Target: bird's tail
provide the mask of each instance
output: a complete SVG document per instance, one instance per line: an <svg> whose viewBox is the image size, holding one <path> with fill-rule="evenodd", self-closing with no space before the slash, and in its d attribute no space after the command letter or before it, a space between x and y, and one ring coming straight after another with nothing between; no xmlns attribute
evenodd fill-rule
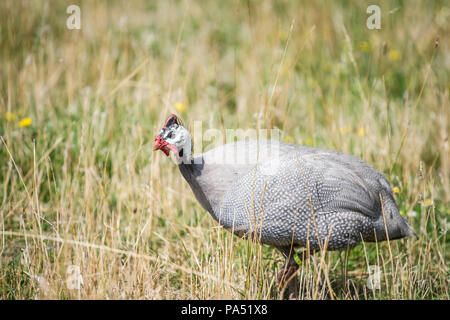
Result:
<svg viewBox="0 0 450 320"><path fill-rule="evenodd" d="M386 223L385 231L387 228L389 240L400 239L406 237L417 237L417 236L414 230L407 220L401 215L397 207L395 200L393 196L390 192L381 192L382 206L383 213L382 211L383 227Z"/></svg>

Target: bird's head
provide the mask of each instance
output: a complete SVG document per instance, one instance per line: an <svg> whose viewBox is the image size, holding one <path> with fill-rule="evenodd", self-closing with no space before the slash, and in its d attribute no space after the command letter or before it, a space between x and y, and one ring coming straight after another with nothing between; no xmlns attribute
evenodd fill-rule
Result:
<svg viewBox="0 0 450 320"><path fill-rule="evenodd" d="M155 139L153 150L160 150L169 157L170 151L174 152L179 163L180 162L186 163L190 162L191 150L192 144L190 135L188 131L182 124L179 118L175 114L171 114L167 119L163 127Z"/></svg>

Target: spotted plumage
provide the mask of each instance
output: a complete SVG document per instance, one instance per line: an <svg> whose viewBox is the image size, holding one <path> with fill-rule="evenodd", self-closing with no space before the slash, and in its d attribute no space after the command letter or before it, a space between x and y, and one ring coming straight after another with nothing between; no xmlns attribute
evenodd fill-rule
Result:
<svg viewBox="0 0 450 320"><path fill-rule="evenodd" d="M258 141L243 141L219 147L193 159L191 164L180 164L180 169L202 205L223 227L239 236L255 239L262 243L280 247L294 245L302 248L308 244L311 249L318 250L327 243L327 250L339 250L353 247L363 239L367 241L386 240L386 231L391 240L413 234L407 222L398 212L391 188L383 175L357 158L333 151L274 142L260 141L258 149ZM246 160L236 159L223 163L219 160L231 151L248 156ZM267 163L278 163L267 169ZM270 152L276 149L280 152Z"/></svg>
<svg viewBox="0 0 450 320"><path fill-rule="evenodd" d="M276 247L285 255L289 272L295 272L298 267L292 257L293 248L304 247L312 251L325 249L330 250L345 250L353 247L362 241L382 241L388 239L392 240L414 235L414 231L403 217L399 214L390 185L382 174L358 158L334 151L264 140L246 140L220 146L196 157L191 157L191 139L189 133L177 120L176 116L171 115L156 140L155 149L162 149L167 155L169 149L175 151L179 164L179 168L202 207L222 226L236 235Z"/></svg>

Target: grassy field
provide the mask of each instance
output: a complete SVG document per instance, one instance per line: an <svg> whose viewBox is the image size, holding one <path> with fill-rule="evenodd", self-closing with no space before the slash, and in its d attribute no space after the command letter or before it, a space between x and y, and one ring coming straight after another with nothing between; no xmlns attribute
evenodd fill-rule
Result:
<svg viewBox="0 0 450 320"><path fill-rule="evenodd" d="M381 3L381 31L366 28L367 8L373 1L201 1L8 1L0 1L0 299L280 299L284 297L277 289L276 276L285 261L276 250L230 236L201 208L175 165L160 152L152 153L153 140L170 111L179 114L188 125L202 119L204 128L281 128L283 141L337 150L358 156L385 174L394 189L399 209L414 227L419 238L359 245L349 252L318 254L304 261L300 269L300 299L449 299L449 256L447 247L450 211L449 104L450 78L450 7L447 1L389 1ZM66 28L67 6L76 2L81 8L81 31ZM381 288L372 290L367 287L370 266L380 266ZM80 290L71 286L78 270L83 280Z"/></svg>

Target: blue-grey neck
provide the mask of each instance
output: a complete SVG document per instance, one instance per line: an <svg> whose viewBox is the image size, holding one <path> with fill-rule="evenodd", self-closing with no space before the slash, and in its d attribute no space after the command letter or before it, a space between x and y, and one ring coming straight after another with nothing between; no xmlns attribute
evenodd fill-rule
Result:
<svg viewBox="0 0 450 320"><path fill-rule="evenodd" d="M182 163L178 165L179 169L182 174L184 178L189 184L196 198L200 203L204 209L208 211L213 217L213 218L217 220L213 209L211 205L196 178L201 175L202 169L204 165L204 162L198 163L200 164L194 163L194 159L191 159L190 163Z"/></svg>

